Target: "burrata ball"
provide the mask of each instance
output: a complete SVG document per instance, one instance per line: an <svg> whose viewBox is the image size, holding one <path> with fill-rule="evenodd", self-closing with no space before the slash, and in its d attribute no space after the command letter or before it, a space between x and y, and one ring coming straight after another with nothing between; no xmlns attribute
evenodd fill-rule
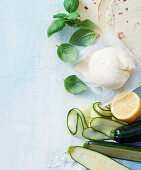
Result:
<svg viewBox="0 0 141 170"><path fill-rule="evenodd" d="M130 75L135 69L135 64L133 59L132 58L127 52L116 47L106 47L106 48L99 50L93 54L90 58L88 65L88 69L89 75L92 81L97 85L110 89L117 89L123 86L128 79Z"/></svg>

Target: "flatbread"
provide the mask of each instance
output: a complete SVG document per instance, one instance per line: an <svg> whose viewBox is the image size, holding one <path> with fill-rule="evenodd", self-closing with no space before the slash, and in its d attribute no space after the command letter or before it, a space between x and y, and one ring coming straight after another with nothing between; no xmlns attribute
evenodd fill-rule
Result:
<svg viewBox="0 0 141 170"><path fill-rule="evenodd" d="M141 0L114 0L111 5L108 11L107 18L107 28L111 28L118 36L132 52L134 55L141 59Z"/></svg>
<svg viewBox="0 0 141 170"><path fill-rule="evenodd" d="M107 29L108 28L107 25L107 21L106 23L107 17L107 13L113 1L114 0L101 0L98 6L98 17L99 23L103 34Z"/></svg>
<svg viewBox="0 0 141 170"><path fill-rule="evenodd" d="M95 31L99 34L101 35L101 30L98 19L98 6L100 2L100 0L80 0L79 4L78 11L80 14L82 20L87 19L88 19L92 20L95 24L95 26L94 31Z"/></svg>

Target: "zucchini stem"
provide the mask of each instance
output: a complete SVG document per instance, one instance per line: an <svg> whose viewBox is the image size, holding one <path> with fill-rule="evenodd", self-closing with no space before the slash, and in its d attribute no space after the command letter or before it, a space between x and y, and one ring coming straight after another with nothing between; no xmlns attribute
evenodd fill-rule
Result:
<svg viewBox="0 0 141 170"><path fill-rule="evenodd" d="M68 149L67 154L68 152L68 155L72 154L74 151L74 146L70 146Z"/></svg>

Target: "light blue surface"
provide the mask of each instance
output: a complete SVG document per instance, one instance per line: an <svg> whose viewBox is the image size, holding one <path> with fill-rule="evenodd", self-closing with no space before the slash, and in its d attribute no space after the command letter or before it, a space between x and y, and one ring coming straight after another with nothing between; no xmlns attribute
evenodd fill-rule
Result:
<svg viewBox="0 0 141 170"><path fill-rule="evenodd" d="M55 166L57 165L51 166L53 158L57 161L57 155L65 152L69 145L82 145L83 141L72 137L68 132L66 125L66 114L69 109L80 104L87 104L96 100L90 90L80 95L74 96L69 94L64 90L63 83L63 79L70 74L74 73L70 65L62 62L57 58L55 45L68 41L71 34L74 30L67 27L61 32L48 39L46 36L46 30L52 20L52 15L58 12L63 12L62 0L0 0L0 137L0 170L39 170L56 169L65 170L69 169L65 164L63 168L59 168L63 165ZM119 161L121 162L134 170L138 170L141 169L141 164L127 161ZM79 169L78 167L74 169Z"/></svg>

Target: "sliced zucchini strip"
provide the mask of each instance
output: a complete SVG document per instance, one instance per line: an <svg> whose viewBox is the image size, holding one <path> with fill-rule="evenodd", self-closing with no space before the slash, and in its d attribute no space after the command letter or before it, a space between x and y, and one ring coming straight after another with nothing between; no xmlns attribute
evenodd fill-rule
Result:
<svg viewBox="0 0 141 170"><path fill-rule="evenodd" d="M100 102L96 102L98 103L94 103L92 107L91 117L95 118L98 117L102 117L104 115L101 114L95 109L98 104L100 104Z"/></svg>
<svg viewBox="0 0 141 170"><path fill-rule="evenodd" d="M89 142L85 142L83 146L84 147L88 149L90 149L101 153L107 155L111 157L116 158L122 159L135 161L140 162L141 162L141 148L140 146L136 146L121 144L113 142L97 141L87 141Z"/></svg>
<svg viewBox="0 0 141 170"><path fill-rule="evenodd" d="M71 134L77 136L82 137L82 133L85 127L86 128L88 127L84 116L83 114L79 109L75 108L73 109L71 109L68 114L67 119L67 126Z"/></svg>
<svg viewBox="0 0 141 170"><path fill-rule="evenodd" d="M105 106L103 106L100 104L102 103L98 104L99 108L104 111L111 111L109 107Z"/></svg>
<svg viewBox="0 0 141 170"><path fill-rule="evenodd" d="M77 147L70 146L68 150L68 154L72 157L71 158L80 164L88 169L93 170L128 170L130 169L126 167L117 162L106 156L100 153L96 152L92 150L87 149L82 147L76 146Z"/></svg>
<svg viewBox="0 0 141 170"><path fill-rule="evenodd" d="M106 107L110 110L111 110L110 107L110 105L106 105L108 106L104 106Z"/></svg>
<svg viewBox="0 0 141 170"><path fill-rule="evenodd" d="M129 123L116 119L113 115L112 117L112 120L116 121L124 125L128 125Z"/></svg>
<svg viewBox="0 0 141 170"><path fill-rule="evenodd" d="M117 129L117 128L125 125L122 124L117 122L106 118L100 117L96 118L94 118L91 122L91 126L93 129L98 131L110 137L110 135L111 131Z"/></svg>
<svg viewBox="0 0 141 170"><path fill-rule="evenodd" d="M91 140L106 140L110 139L110 138L102 133L95 130L89 127L89 128L84 129L83 133L82 134L84 138Z"/></svg>
<svg viewBox="0 0 141 170"><path fill-rule="evenodd" d="M80 116L79 115L76 110L73 109L69 111L67 119L67 126L71 134L77 136L82 137L83 127L82 121Z"/></svg>
<svg viewBox="0 0 141 170"><path fill-rule="evenodd" d="M77 108L83 113L84 117L90 117L91 115L92 105L84 105Z"/></svg>
<svg viewBox="0 0 141 170"><path fill-rule="evenodd" d="M93 118L91 117L92 105L85 105L80 107L79 108L79 109L83 114L85 118L87 124L88 126Z"/></svg>
<svg viewBox="0 0 141 170"><path fill-rule="evenodd" d="M96 110L97 111L104 116L109 116L107 117L112 116L111 110L110 109L106 107L102 107L100 103L98 104L97 104L95 108Z"/></svg>
<svg viewBox="0 0 141 170"><path fill-rule="evenodd" d="M74 108L74 111L75 109L81 118L82 119L83 127L86 128L88 127L85 117L81 110L77 109L79 108Z"/></svg>
<svg viewBox="0 0 141 170"><path fill-rule="evenodd" d="M93 110L91 114L91 116L95 118L96 117L110 117L111 119L112 114L109 108L105 106L106 107L102 107L100 102L97 102L93 104Z"/></svg>

